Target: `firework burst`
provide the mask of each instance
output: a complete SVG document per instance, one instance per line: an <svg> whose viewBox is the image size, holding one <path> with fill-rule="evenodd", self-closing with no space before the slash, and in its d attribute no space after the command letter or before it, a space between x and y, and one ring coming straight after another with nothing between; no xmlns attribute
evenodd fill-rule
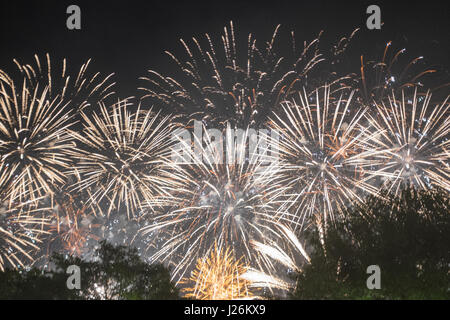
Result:
<svg viewBox="0 0 450 320"><path fill-rule="evenodd" d="M246 48L240 52L232 21L229 28L225 27L221 45L215 43L209 34L204 35L206 46L202 47L201 41L193 38L193 45L189 46L184 40L180 40L187 54L186 60L178 59L171 52L166 52L179 68L180 75L172 77L164 76L150 69L148 77L141 77L148 84L142 89L145 93L144 98L148 98L183 115L188 119L202 120L209 125L229 123L234 128L258 127L263 125L272 111L283 101L301 87L313 82L316 77L325 77L328 82L340 82L347 77L339 77L335 73L319 71L315 77L310 73L326 61L332 65L343 52L355 32L348 38L344 37L330 51L330 56L326 58L318 49L320 35L311 42L304 42L303 48L297 49L294 32L291 33L290 49L276 50L280 25L275 28L272 38L261 48L252 34L248 35Z"/></svg>
<svg viewBox="0 0 450 320"><path fill-rule="evenodd" d="M430 92L423 96L418 96L417 89L413 95L402 94L399 100L394 93L389 97L389 103L381 103L376 106L377 116L368 115L368 120L375 133L370 141L370 150L361 154L367 174L371 175L375 186L385 188L395 193L400 192L402 185L412 185L417 188L426 189L435 186L450 191L450 123L448 98L444 101L435 105L430 104L431 96Z"/></svg>
<svg viewBox="0 0 450 320"><path fill-rule="evenodd" d="M200 141L196 140L194 144L202 146L201 154L208 155L203 158L194 153L186 163L170 162L172 177L180 186L172 193L179 203L173 208L151 218L149 224L142 229L143 234L150 234L156 241L156 250L151 259L174 264L173 278L181 279L198 258L209 256L215 242L219 249L230 247L236 260L243 257L245 263L260 263L249 244L251 239L262 239L274 230L273 225L285 218L276 212L275 200L279 190L271 181L272 170L263 167L258 155L246 153L248 130L244 132L243 139L230 140L232 130L228 127L227 132L229 145L226 159L220 159L223 150L219 151L208 131L205 137L206 146ZM192 148L190 141L182 149L186 150Z"/></svg>
<svg viewBox="0 0 450 320"><path fill-rule="evenodd" d="M297 224L303 225L307 217L316 217L322 226L326 226L328 219L333 219L336 211L354 201L361 200L364 193L373 193L377 191L369 184L357 164L361 150L365 150L366 141L370 138L362 124L362 120L366 110L352 109L352 101L353 91L346 99L342 92L337 98L332 95L329 87L315 90L311 96L305 92L299 96L299 104L295 101L284 103L282 112L276 113L271 121L271 126L280 132L281 139L279 145L280 168L277 178L287 189L286 195L287 200L281 205L283 210L292 212L297 218Z"/></svg>
<svg viewBox="0 0 450 320"><path fill-rule="evenodd" d="M57 187L65 182L66 176L65 171L70 165L69 151L73 146L71 139L67 132L68 127L72 124L70 111L67 110L67 106L59 101L49 99L49 87L30 89L25 80L21 89L15 87L14 83L6 81L0 74L0 190L0 198L6 199L10 205L37 199L48 194L52 194Z"/></svg>
<svg viewBox="0 0 450 320"><path fill-rule="evenodd" d="M83 120L83 131L71 133L80 147L72 156L77 159L73 173L79 181L74 188L76 192L81 191L89 193L89 205L93 207L94 212L99 212L108 215L113 211L126 210L128 217L139 215L144 204L148 208L164 206L171 196L166 189L171 183L164 168L170 153L171 133L170 116L162 117L150 110L146 111L142 110L139 105L136 112L131 112L129 100L123 100L109 108L102 104L99 113L88 114L81 111L81 116Z"/></svg>
<svg viewBox="0 0 450 320"><path fill-rule="evenodd" d="M199 258L195 268L188 279L183 279L180 284L189 285L181 290L185 297L200 300L224 300L247 299L255 298L249 288L250 282L241 277L247 270L247 268L240 258L237 262L229 248L221 249L216 245L208 257Z"/></svg>

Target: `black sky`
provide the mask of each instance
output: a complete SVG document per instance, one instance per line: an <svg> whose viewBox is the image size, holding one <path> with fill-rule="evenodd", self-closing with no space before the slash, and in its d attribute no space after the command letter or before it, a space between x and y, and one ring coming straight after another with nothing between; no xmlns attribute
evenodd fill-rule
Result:
<svg viewBox="0 0 450 320"><path fill-rule="evenodd" d="M358 43L361 54L379 53L387 41L393 40L397 48L407 47L412 57L422 55L430 62L441 67L448 76L450 39L450 19L448 1L327 1L321 0L305 1L301 0L291 1L280 0L268 1L119 1L83 1L75 0L69 1L18 0L14 1L2 1L0 5L0 68L8 70L14 67L11 59L16 58L22 62L31 61L34 53L42 54L49 52L53 59L68 58L70 63L78 66L86 59L93 58L92 68L106 74L116 72L117 88L121 96L134 95L138 77L144 75L149 68L168 72L170 68L164 50L183 52L178 38L189 39L193 36L202 36L205 32L218 37L230 20L234 22L238 38L245 41L248 33L252 32L260 39L269 39L276 24L282 24L281 31L286 33L294 28L299 39L312 40L320 30L325 30L331 38L336 39L341 35L348 34L357 27L362 28ZM381 6L383 26L381 31L370 31L365 28L367 16L366 9L371 3ZM82 12L82 31L69 31L66 27L66 8L71 4L80 5Z"/></svg>

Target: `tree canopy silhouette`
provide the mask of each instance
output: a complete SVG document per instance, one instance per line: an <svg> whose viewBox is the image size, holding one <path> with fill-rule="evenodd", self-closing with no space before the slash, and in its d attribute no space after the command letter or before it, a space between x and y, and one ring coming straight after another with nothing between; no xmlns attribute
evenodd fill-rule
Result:
<svg viewBox="0 0 450 320"><path fill-rule="evenodd" d="M77 257L57 255L52 256L50 269L45 271L34 268L30 270L7 270L0 274L0 299L62 299L66 300L83 299L119 300L124 299L134 300L147 299L179 299L178 291L170 279L170 271L160 264L149 265L139 257L136 249L123 246L114 246L103 241L95 252L93 261L85 261ZM70 274L66 274L66 269L72 265L80 266L81 284L81 289L68 290L66 282Z"/></svg>
<svg viewBox="0 0 450 320"><path fill-rule="evenodd" d="M371 298L388 299L448 299L450 295L449 286L450 244L450 199L447 191L435 189L419 191L409 187L403 189L399 197L385 192L382 198L370 197L363 203L345 209L343 218L327 230L323 248L316 231L310 232L308 236L313 245L314 251L311 256L311 264L306 266L298 278L297 289L293 294L293 298L308 299L367 299ZM378 265L381 270L381 290L367 290L366 281L369 276L366 272L369 265Z"/></svg>

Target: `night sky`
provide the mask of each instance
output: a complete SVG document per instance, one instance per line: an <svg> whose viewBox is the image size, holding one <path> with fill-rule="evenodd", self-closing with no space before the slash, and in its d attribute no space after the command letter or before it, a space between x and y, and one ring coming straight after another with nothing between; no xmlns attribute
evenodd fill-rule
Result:
<svg viewBox="0 0 450 320"><path fill-rule="evenodd" d="M52 61L52 67L60 64L63 58L68 58L69 75L73 78L80 69L81 65L89 59L93 59L87 71L91 75L100 72L103 78L112 73L116 74L112 80L116 83L114 90L117 94L116 98L124 98L132 96L140 97L144 94L137 89L145 84L139 77L146 76L149 69L154 70L166 76L170 76L179 81L175 73L180 72L177 65L168 56L165 51L171 52L182 61L186 62L186 52L179 39L187 40L189 47L194 48L191 41L192 37L203 40L205 33L209 33L218 52L222 50L216 47L221 44L221 36L225 27L233 21L236 38L238 55L245 55L247 46L248 34L253 33L253 39L257 39L257 48L265 48L263 41L270 41L276 25L282 24L277 41L278 48L274 51L283 53L291 49L291 43L289 37L292 29L295 33L297 47L303 47L303 41L308 43L315 39L322 30L324 31L320 44L326 44L320 47L330 49L341 37L350 35L357 28L361 28L342 58L343 64L336 63L330 68L343 68L344 70L331 70L339 75L347 75L352 72L359 73L362 56L365 63L369 60L380 61L387 42L392 41L391 54L406 47L406 53L399 58L404 60L398 64L404 66L417 57L425 57L417 63L419 72L428 69L433 69L437 71L428 81L428 73L424 77L424 88L434 88L440 85L447 97L449 87L443 85L450 82L450 58L449 54L450 42L450 28L449 17L450 1L438 1L434 0L420 1L416 0L366 1L331 1L319 0L305 1L301 0L291 1L284 0L260 1L156 1L149 0L145 1L130 0L126 1L85 0L57 1L30 0L0 1L0 69L11 75L17 84L23 81L23 75L19 73L12 59L16 59L22 64L34 64L33 56L37 54L43 60L46 53L50 54ZM196 196L194 205L181 213L187 216L196 214L197 205L202 209L210 206L215 209L210 211L216 214L214 210L218 207L217 215L225 213L224 217L232 213L240 226L241 220L258 221L253 212L249 215L247 209L253 205L249 200L264 198L253 194L261 191L245 187L242 192L240 185L235 197L232 190L234 200L230 201L231 197L227 196L222 197L215 188L218 197L211 191L207 194L208 189L199 189L192 193ZM115 238L121 240L136 234L142 226L128 220L122 212L122 216L116 219L105 218L98 225L103 225L110 235L109 240ZM130 176L135 175L133 171L137 162L137 169L143 171L140 166L157 163L149 161L144 164L139 163L140 159L136 160L142 149L135 148L132 160L124 151L124 161L119 157L117 150L107 150L104 154L115 152L113 156L106 155L107 160L113 159L112 163L121 169L113 171L118 175L119 171ZM314 170L326 171L329 162L331 168L337 172L338 168L343 168L341 174L344 188L338 184L341 189L347 188L344 180L349 171L346 163L334 166L333 159L329 160L326 155L322 152L325 147L321 146L320 148L312 149L311 157L315 162L315 157L322 161L313 167ZM382 24L381 30L367 30L366 21L369 16L366 12L367 6L377 4L381 8ZM81 30L67 30L66 21L69 16L66 12L67 7L73 4L78 5L81 9ZM405 165L409 169L410 163L414 163L415 159L409 153L413 143L411 138L406 145L409 154L402 152L400 165ZM155 228L150 234L145 236L152 240L156 239L156 247L167 241L164 237L159 237L159 229ZM13 151L28 161L28 150L22 144ZM219 179L217 183L223 186L224 194L228 195L231 182ZM75 155L81 159L96 146L92 143L82 152ZM199 175L201 183L208 183L209 175L203 178L199 170L194 172L191 176ZM173 183L168 190L187 188L196 184L187 184L181 188L179 184ZM441 151L439 160L443 163L448 160L446 149L445 154ZM218 97L217 109L226 114L229 109L222 108ZM240 212L240 202L248 201L244 211ZM84 122L80 121L73 125L75 129L80 129ZM434 140L431 132L427 138L434 143L441 138ZM75 164L82 168L83 162L77 158ZM339 126L353 127L342 120ZM77 148L84 143L82 139L78 137ZM187 252L194 257L196 253L195 248ZM234 93L225 92L222 96L230 97ZM186 269L195 267L196 265L187 263ZM440 121L440 116L426 121ZM267 96L276 91L277 86L273 85L273 89ZM20 115L22 119L30 119L33 117ZM443 186L448 186L446 178L441 178L447 185L441 182ZM225 177L223 173L218 170L217 176ZM324 192L320 191L328 197L327 184ZM307 141L300 144L310 143L314 146L315 141ZM32 130L24 130L20 128L19 132L32 132ZM402 75L401 69L398 73L391 72L396 76L400 73L400 79ZM149 156L156 149L148 149ZM395 76L385 78L390 79L395 83ZM354 148L350 142L345 142L346 138L341 140ZM425 153L423 150L416 153L420 156ZM172 211L172 203L167 200L168 205ZM91 164L91 169L96 167L98 163ZM241 66L246 64L240 61L236 64ZM201 240L198 252L202 252ZM183 196L190 197L190 193L186 192ZM442 147L443 143L437 146L434 150ZM180 171L170 177L170 179L178 175ZM448 121L438 125L448 125ZM116 155L120 161L114 162ZM38 153L46 148L40 147ZM315 209L314 201L310 207ZM207 243L211 242L212 249L212 240L208 238ZM281 78L276 84L283 83ZM104 140L104 144L108 145L109 141ZM242 98L251 98L250 94L246 96ZM338 176L331 184L339 180ZM191 175L186 174L186 181ZM72 183L67 179L67 186ZM106 201L107 196L99 201ZM383 120L391 117L383 116ZM183 217L181 221L190 219ZM256 211L260 208L255 204ZM73 162L67 162L69 167ZM309 164L314 162L307 159ZM161 220L157 220L161 227ZM325 127L320 124L316 127ZM152 168L150 176L154 173ZM304 181L308 179L307 173ZM341 192L339 188L335 193ZM291 141L296 141L294 136ZM295 180L301 181L296 176ZM314 193L309 191L304 194ZM433 93L433 99L437 96ZM193 113L190 109L187 113ZM346 109L342 114L346 115ZM95 160L101 164L101 160ZM134 182L134 176L130 181ZM332 126L336 119L335 115ZM329 75L327 69L325 74ZM327 144L326 148L331 149ZM97 190L101 189L96 185ZM173 103L168 106L173 107ZM402 147L397 147L399 151ZM389 154L393 153L389 149ZM8 165L8 169L13 167ZM234 85L233 89L238 86ZM299 159L303 160L300 155ZM176 92L172 94L176 96ZM104 159L100 157L96 159ZM303 191L299 194L303 195Z"/></svg>
<svg viewBox="0 0 450 320"><path fill-rule="evenodd" d="M31 62L35 52L41 56L48 52L54 60L66 57L74 71L88 58L94 59L90 70L104 74L115 73L116 91L122 97L136 95L137 79L151 69L169 73L174 65L164 52L184 53L179 38L189 39L193 36L201 37L207 32L218 41L224 27L233 19L238 41L246 41L249 32L255 34L257 39L269 40L276 25L282 24L281 34L288 35L290 30L295 30L297 39L313 40L320 30L325 30L325 38L337 39L358 27L362 28L352 52L355 63L359 62L360 55L379 57L387 41L393 40L394 48L400 49L406 46L410 59L423 55L425 65L438 68L442 72L441 77L448 79L449 67L450 25L448 21L448 5L443 1L283 1L133 1L28 1L18 0L14 1L2 1L0 5L0 54L1 68L6 71L14 70L13 57L22 62ZM66 8L72 4L80 5L82 15L82 30L70 32L66 27ZM366 9L371 3L381 6L383 26L381 31L365 28L367 16Z"/></svg>

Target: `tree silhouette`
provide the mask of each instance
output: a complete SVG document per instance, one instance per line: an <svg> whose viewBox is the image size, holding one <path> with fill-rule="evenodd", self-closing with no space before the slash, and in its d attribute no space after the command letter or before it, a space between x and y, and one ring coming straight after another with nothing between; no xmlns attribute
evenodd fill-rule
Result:
<svg viewBox="0 0 450 320"><path fill-rule="evenodd" d="M117 300L128 299L132 300L151 299L178 299L178 291L170 280L170 272L162 265L150 265L140 259L136 249L123 246L114 246L103 241L97 250L92 261L84 261L77 257L58 255L54 255L51 260L50 270L43 271L38 269L24 270L7 270L0 274L0 299L62 299L67 300L76 299ZM70 274L66 274L66 269L72 265L80 266L81 278L81 289L68 290L66 282Z"/></svg>
<svg viewBox="0 0 450 320"><path fill-rule="evenodd" d="M314 251L311 256L311 265L306 266L298 278L297 290L293 293L293 298L310 299L330 298L335 299L364 299L368 298L391 299L446 299L450 297L448 272L450 263L450 199L447 191L434 189L422 192L411 188L404 188L398 197L384 192L382 198L370 197L363 203L346 209L342 220L329 228L326 234L325 247L321 245L316 231L310 232L308 236L313 245ZM381 290L367 290L366 281L369 276L366 272L369 265L378 265L381 269Z"/></svg>

